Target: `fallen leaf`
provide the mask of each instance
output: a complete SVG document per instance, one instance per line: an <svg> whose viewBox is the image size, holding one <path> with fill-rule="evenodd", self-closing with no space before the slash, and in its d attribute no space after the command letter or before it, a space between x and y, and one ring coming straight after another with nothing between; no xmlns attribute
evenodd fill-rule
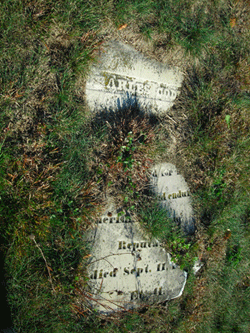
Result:
<svg viewBox="0 0 250 333"><path fill-rule="evenodd" d="M17 91L14 96L14 98L19 98L23 96L23 93L19 94Z"/></svg>
<svg viewBox="0 0 250 333"><path fill-rule="evenodd" d="M121 25L118 29L119 30L121 30L127 27L127 24L125 24Z"/></svg>
<svg viewBox="0 0 250 333"><path fill-rule="evenodd" d="M89 254L83 257L83 259L84 259L88 258L92 256L93 255Z"/></svg>
<svg viewBox="0 0 250 333"><path fill-rule="evenodd" d="M229 229L227 229L224 235L224 240L228 240L231 236L231 230Z"/></svg>
<svg viewBox="0 0 250 333"><path fill-rule="evenodd" d="M48 51L50 51L50 50L49 46L45 43L44 44Z"/></svg>
<svg viewBox="0 0 250 333"><path fill-rule="evenodd" d="M236 24L236 18L231 18L230 21L230 26L233 28Z"/></svg>
<svg viewBox="0 0 250 333"><path fill-rule="evenodd" d="M88 38L90 34L90 32L88 32L82 36L80 40L82 41L80 42L85 42Z"/></svg>

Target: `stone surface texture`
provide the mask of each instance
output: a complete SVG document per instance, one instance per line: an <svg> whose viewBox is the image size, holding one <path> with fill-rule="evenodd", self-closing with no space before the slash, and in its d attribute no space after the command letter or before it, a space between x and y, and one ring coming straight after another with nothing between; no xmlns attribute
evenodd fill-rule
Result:
<svg viewBox="0 0 250 333"><path fill-rule="evenodd" d="M150 240L144 232L142 231L138 222L133 222L129 216L113 209L109 208L96 224L89 237L90 244L92 245L92 253L88 264L89 286L92 297L91 306L101 313L107 313L115 311L121 311L136 308L145 304L150 304L172 299L181 295L186 282L186 273L173 263L170 256L157 240Z"/></svg>
<svg viewBox="0 0 250 333"><path fill-rule="evenodd" d="M182 229L186 234L192 234L195 229L195 224L193 211L191 203L191 194L186 182L183 176L178 173L177 168L173 164L169 163L160 163L154 167L151 173L151 183L154 191L159 198L161 205L168 210L170 217L172 217Z"/></svg>
<svg viewBox="0 0 250 333"><path fill-rule="evenodd" d="M117 41L113 41L102 45L97 62L93 65L86 83L86 99L91 111L111 110L116 110L124 105L128 105L136 101L141 107L146 108L151 112L163 112L171 107L179 92L183 79L183 75L179 72L177 68L170 68L165 64L147 58L130 46Z"/></svg>

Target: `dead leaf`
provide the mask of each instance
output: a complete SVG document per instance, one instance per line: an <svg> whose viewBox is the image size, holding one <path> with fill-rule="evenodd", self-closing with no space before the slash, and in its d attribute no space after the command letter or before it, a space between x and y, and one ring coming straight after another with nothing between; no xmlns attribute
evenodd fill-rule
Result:
<svg viewBox="0 0 250 333"><path fill-rule="evenodd" d="M231 230L229 229L227 229L224 235L224 240L228 240L231 236Z"/></svg>
<svg viewBox="0 0 250 333"><path fill-rule="evenodd" d="M23 96L23 93L20 94L16 93L14 97L17 98L19 98Z"/></svg>
<svg viewBox="0 0 250 333"><path fill-rule="evenodd" d="M88 38L90 34L90 32L88 32L82 36L80 40L81 40L82 43L86 41Z"/></svg>
<svg viewBox="0 0 250 333"><path fill-rule="evenodd" d="M84 259L88 258L92 256L93 255L89 254L83 257L83 259Z"/></svg>
<svg viewBox="0 0 250 333"><path fill-rule="evenodd" d="M44 44L48 51L50 51L50 50L49 46L45 43Z"/></svg>
<svg viewBox="0 0 250 333"><path fill-rule="evenodd" d="M230 26L233 28L236 24L236 18L231 18L230 21Z"/></svg>
<svg viewBox="0 0 250 333"><path fill-rule="evenodd" d="M127 27L127 24L125 24L121 25L118 29L119 30L121 30Z"/></svg>

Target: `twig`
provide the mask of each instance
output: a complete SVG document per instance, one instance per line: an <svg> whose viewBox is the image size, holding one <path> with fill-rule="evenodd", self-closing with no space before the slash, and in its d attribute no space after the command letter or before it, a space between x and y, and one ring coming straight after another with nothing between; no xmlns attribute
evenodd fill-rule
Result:
<svg viewBox="0 0 250 333"><path fill-rule="evenodd" d="M104 259L111 256L122 255L127 254L131 254L131 252L127 252L129 253L123 253L115 254L111 254L96 260L89 263L88 265L89 265L101 260L106 260ZM112 264L109 265L114 266Z"/></svg>
<svg viewBox="0 0 250 333"><path fill-rule="evenodd" d="M40 251L43 258L45 262L46 266L49 276L49 280L51 284L53 292L56 292L53 285L52 278L50 273L50 269L48 265L45 257L43 253L41 248L40 247L37 243L35 239L35 236L34 235L30 235L29 238L34 241L35 245L39 250Z"/></svg>

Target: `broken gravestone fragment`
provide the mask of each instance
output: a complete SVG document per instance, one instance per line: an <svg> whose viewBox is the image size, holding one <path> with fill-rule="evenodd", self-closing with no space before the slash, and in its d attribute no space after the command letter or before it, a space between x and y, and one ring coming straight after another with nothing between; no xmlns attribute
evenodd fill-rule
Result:
<svg viewBox="0 0 250 333"><path fill-rule="evenodd" d="M192 206L191 203L190 191L185 180L183 176L178 173L177 168L173 164L169 163L161 163L154 167L151 173L151 183L154 191L158 197L160 201L162 207L167 209L171 218L179 225L186 234L190 234L194 233L195 229L195 224Z"/></svg>
<svg viewBox="0 0 250 333"><path fill-rule="evenodd" d="M111 208L97 221L95 228L90 232L89 239L92 246L92 253L88 265L89 280L88 281L91 297L89 298L90 306L102 313L127 310L137 308L141 306L165 301L178 297L182 294L186 281L187 273L183 271L175 264L171 261L171 257L157 240L152 240L142 231L138 222L133 221L129 215Z"/></svg>
<svg viewBox="0 0 250 333"><path fill-rule="evenodd" d="M91 111L109 110L110 109L115 110L121 107L131 105L136 101L139 106L150 111L159 113L167 110L171 107L179 92L183 77L177 68L170 68L165 64L147 58L130 46L116 41L105 43L101 51L96 64L93 65L86 83L86 99Z"/></svg>

